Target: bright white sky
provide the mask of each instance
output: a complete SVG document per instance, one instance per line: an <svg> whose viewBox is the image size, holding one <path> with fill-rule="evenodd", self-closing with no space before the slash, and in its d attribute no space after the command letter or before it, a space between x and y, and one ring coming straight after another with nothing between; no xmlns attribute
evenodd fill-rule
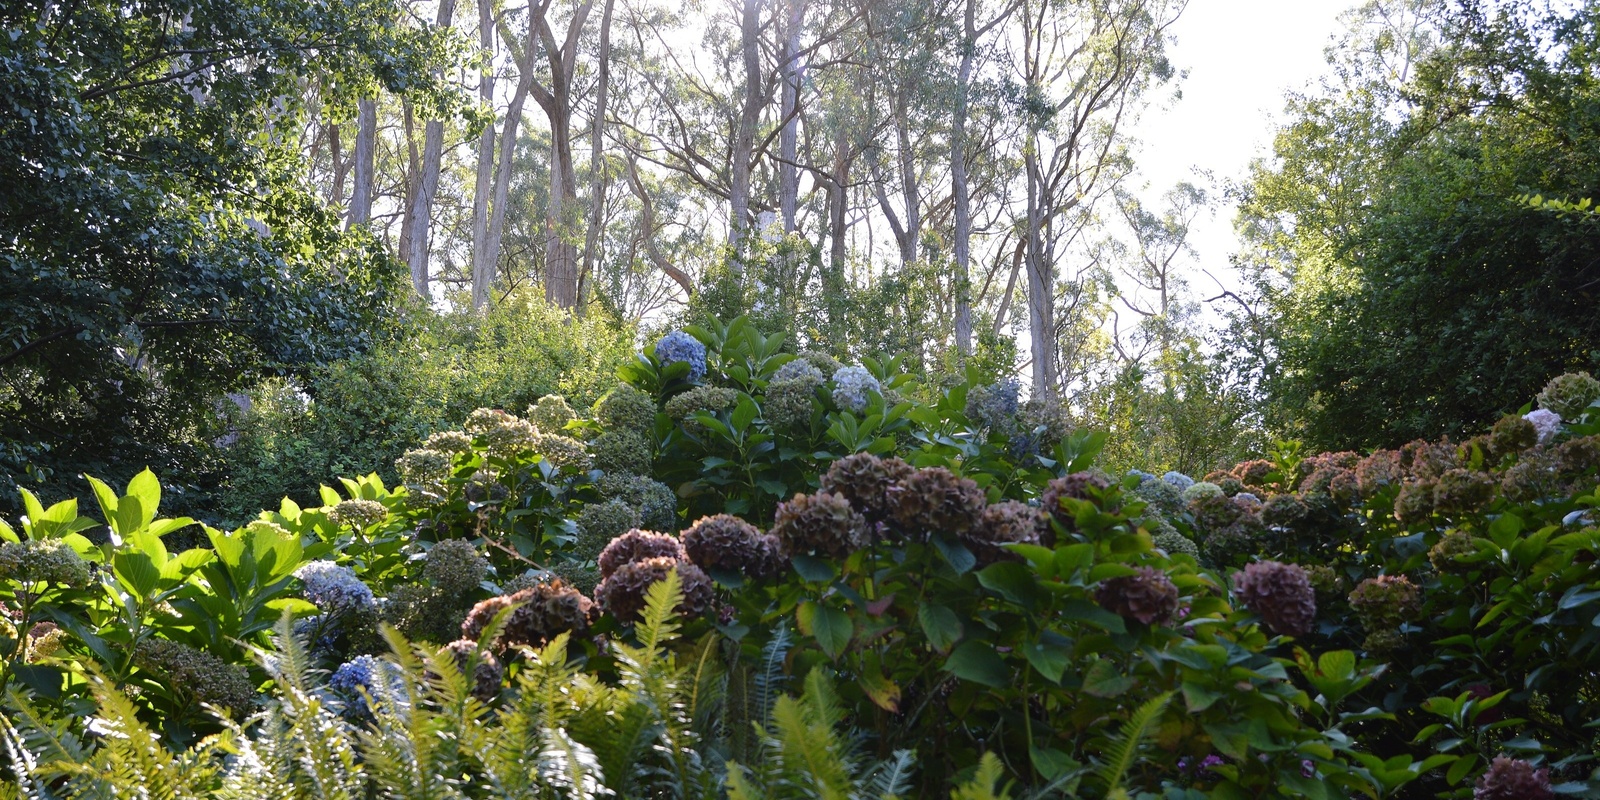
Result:
<svg viewBox="0 0 1600 800"><path fill-rule="evenodd" d="M1192 0L1173 29L1177 42L1169 53L1175 68L1188 71L1180 99L1165 106L1147 109L1136 131L1143 144L1135 159L1147 188L1141 195L1153 210L1159 207L1161 193L1182 180L1196 181L1193 169L1210 170L1217 182L1218 196L1224 182L1241 179L1251 159L1269 154L1276 123L1281 120L1285 91L1306 87L1327 70L1323 51L1340 27L1337 17L1357 0ZM1233 230L1234 205L1219 203L1212 217L1198 219L1190 235L1200 266L1234 287L1228 258L1240 248ZM1201 298L1216 295L1217 284L1196 269L1190 279L1191 289Z"/></svg>

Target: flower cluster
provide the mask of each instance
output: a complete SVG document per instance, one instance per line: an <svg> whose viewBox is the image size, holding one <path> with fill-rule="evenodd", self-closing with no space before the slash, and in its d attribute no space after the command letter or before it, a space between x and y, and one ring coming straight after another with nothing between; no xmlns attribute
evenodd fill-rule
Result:
<svg viewBox="0 0 1600 800"><path fill-rule="evenodd" d="M594 466L608 473L635 475L648 475L653 462L650 442L642 435L631 430L613 430L596 438L590 445Z"/></svg>
<svg viewBox="0 0 1600 800"><path fill-rule="evenodd" d="M1316 615L1315 591L1305 570L1298 566L1271 561L1250 563L1234 577L1235 594L1243 605L1258 614L1269 629L1278 635L1303 636L1310 631Z"/></svg>
<svg viewBox="0 0 1600 800"><path fill-rule="evenodd" d="M1147 527L1151 528L1150 533L1153 545L1171 555L1184 554L1199 561L1200 551L1198 546L1194 541L1180 533L1172 524L1158 517L1145 523Z"/></svg>
<svg viewBox="0 0 1600 800"><path fill-rule="evenodd" d="M1351 592L1348 599L1352 608L1369 631L1392 629L1413 618L1421 608L1421 594L1419 588L1403 575L1383 575L1364 580Z"/></svg>
<svg viewBox="0 0 1600 800"><path fill-rule="evenodd" d="M23 657L25 662L36 663L50 658L57 654L66 643L68 634L52 622L44 622L36 625L28 632Z"/></svg>
<svg viewBox="0 0 1600 800"><path fill-rule="evenodd" d="M415 449L405 452L395 463L396 470L405 483L435 494L442 492L442 485L450 476L452 465L452 456L447 452L430 449Z"/></svg>
<svg viewBox="0 0 1600 800"><path fill-rule="evenodd" d="M1226 494L1221 487L1214 483L1203 481L1192 483L1182 489L1180 495L1184 502L1191 504L1200 499L1225 497Z"/></svg>
<svg viewBox="0 0 1600 800"><path fill-rule="evenodd" d="M1006 379L992 385L976 387L969 391L965 408L965 414L970 421L984 428L995 430L1004 430L1010 428L1015 421L1019 411L1020 383L1015 379Z"/></svg>
<svg viewBox="0 0 1600 800"><path fill-rule="evenodd" d="M1489 767L1476 783L1473 794L1473 800L1553 800L1556 796L1551 785L1546 769L1536 767L1529 762L1504 756L1493 758Z"/></svg>
<svg viewBox="0 0 1600 800"><path fill-rule="evenodd" d="M604 502L586 505L576 519L577 535L573 553L583 561L594 560L608 543L625 532L643 525L638 509L621 500L608 500Z"/></svg>
<svg viewBox="0 0 1600 800"><path fill-rule="evenodd" d="M355 705L346 707L358 717L371 717L373 704L386 702L396 705L407 704L406 688L400 667L394 663L369 655L360 655L340 665L329 678L328 687Z"/></svg>
<svg viewBox="0 0 1600 800"><path fill-rule="evenodd" d="M700 519L680 534L683 549L689 559L704 569L743 575L759 580L777 576L785 565L781 555L781 546L776 537L762 532L754 526L726 513Z"/></svg>
<svg viewBox="0 0 1600 800"><path fill-rule="evenodd" d="M1452 531L1441 538L1428 552L1429 563L1440 573L1463 572L1469 570L1469 565L1459 562L1459 558L1477 553L1477 548L1471 535L1460 531Z"/></svg>
<svg viewBox="0 0 1600 800"><path fill-rule="evenodd" d="M1457 468L1444 472L1434 486L1434 509L1440 513L1451 514L1471 513L1479 510L1491 500L1496 484L1492 476L1478 471Z"/></svg>
<svg viewBox="0 0 1600 800"><path fill-rule="evenodd" d="M661 338L655 346L655 357L664 366L681 362L689 364L688 379L692 382L698 382L705 376L707 351L705 345L689 334L681 330L673 330Z"/></svg>
<svg viewBox="0 0 1600 800"><path fill-rule="evenodd" d="M800 380L810 380L820 384L825 381L825 376L822 370L803 358L797 358L782 365L772 376L771 382L778 382Z"/></svg>
<svg viewBox="0 0 1600 800"><path fill-rule="evenodd" d="M1063 507L1062 500L1069 498L1079 500L1092 500L1092 493L1106 490L1110 484L1104 477L1087 471L1081 471L1059 478L1051 480L1047 485L1041 497L1041 505L1044 511L1052 516L1063 526L1072 530L1076 524L1074 516L1071 511ZM1045 545L1053 545L1053 541L1046 541Z"/></svg>
<svg viewBox="0 0 1600 800"><path fill-rule="evenodd" d="M884 459L870 453L855 453L835 460L821 478L819 491L843 497L873 525L890 519L891 489L912 475L916 470L898 457Z"/></svg>
<svg viewBox="0 0 1600 800"><path fill-rule="evenodd" d="M675 530L678 525L677 509L678 497L669 486L642 475L611 475L602 476L598 485L601 495L608 500L618 500L628 504L638 513L640 520L639 526L651 530Z"/></svg>
<svg viewBox="0 0 1600 800"><path fill-rule="evenodd" d="M648 558L663 557L678 559L687 558L680 542L676 537L665 534L635 529L627 532L613 540L602 550L597 559L602 579L609 577L625 564Z"/></svg>
<svg viewBox="0 0 1600 800"><path fill-rule="evenodd" d="M780 374L791 365L796 364L809 368L812 372L793 377L780 379L775 377L768 385L765 392L763 407L765 418L772 427L781 431L802 431L809 425L815 412L815 399L817 390L826 381L804 361L794 361L779 370Z"/></svg>
<svg viewBox="0 0 1600 800"><path fill-rule="evenodd" d="M462 431L451 430L433 433L425 439L422 448L450 454L465 453L472 450L472 437Z"/></svg>
<svg viewBox="0 0 1600 800"><path fill-rule="evenodd" d="M198 701L229 710L242 717L255 706L257 695L244 667L232 664L210 653L173 641L151 638L140 643L134 652L134 661L137 666L160 677L164 685L174 691L188 693Z"/></svg>
<svg viewBox="0 0 1600 800"><path fill-rule="evenodd" d="M710 605L713 598L713 585L710 578L696 565L686 560L668 557L654 557L630 562L619 567L599 584L595 592L597 601L606 612L623 622L636 621L646 605L649 588L675 570L679 576L683 599L677 608L678 613L691 617L701 615Z"/></svg>
<svg viewBox="0 0 1600 800"><path fill-rule="evenodd" d="M834 387L832 393L833 401L839 409L855 413L862 413L870 403L870 393L881 393L881 386L878 380L863 367L850 366L841 368L833 374Z"/></svg>
<svg viewBox="0 0 1600 800"><path fill-rule="evenodd" d="M1526 418L1512 414L1504 417L1492 427L1489 436L1490 453L1496 457L1502 457L1518 454L1539 444L1539 432L1534 423Z"/></svg>
<svg viewBox="0 0 1600 800"><path fill-rule="evenodd" d="M704 426L692 416L697 412L704 411L712 414L732 408L738 403L739 394L735 390L719 387L699 386L677 395L668 400L663 409L670 418L681 423L684 429L692 434L699 435L704 433Z"/></svg>
<svg viewBox="0 0 1600 800"><path fill-rule="evenodd" d="M360 612L372 609L377 605L371 589L348 568L325 559L304 564L296 570L295 576L301 580L305 597L325 612L333 613Z"/></svg>
<svg viewBox="0 0 1600 800"><path fill-rule="evenodd" d="M624 382L600 399L595 406L595 418L606 430L631 432L642 435L648 433L654 425L656 407L654 399L648 394Z"/></svg>
<svg viewBox="0 0 1600 800"><path fill-rule="evenodd" d="M448 539L434 545L426 554L423 575L424 579L441 592L448 596L465 595L475 590L488 573L489 562L470 541L463 539Z"/></svg>
<svg viewBox="0 0 1600 800"><path fill-rule="evenodd" d="M384 520L389 512L380 502L369 500L353 499L341 501L326 511L327 516L335 525L348 526L358 530L364 529Z"/></svg>
<svg viewBox="0 0 1600 800"><path fill-rule="evenodd" d="M539 431L549 435L563 430L568 423L576 419L576 413L561 394L548 394L539 398L537 402L528 408L526 415Z"/></svg>
<svg viewBox="0 0 1600 800"><path fill-rule="evenodd" d="M1561 416L1550 410L1541 408L1530 412L1522 417L1535 427L1537 444L1548 444L1560 430L1563 420Z"/></svg>
<svg viewBox="0 0 1600 800"><path fill-rule="evenodd" d="M1004 547L1010 544L1039 544L1043 533L1049 529L1047 519L1041 510L1015 500L1010 500L988 506L983 509L975 525L961 534L961 541L976 556L979 567L1003 560L1022 560L1019 556Z"/></svg>
<svg viewBox="0 0 1600 800"><path fill-rule="evenodd" d="M579 473L587 471L591 465L590 455L582 442L567 436L555 434L535 433L531 442L531 448L557 469L563 469L570 472Z"/></svg>
<svg viewBox="0 0 1600 800"><path fill-rule="evenodd" d="M1564 419L1576 419L1584 414L1590 405L1600 399L1600 381L1591 376L1588 372L1567 373L1552 379L1537 396L1537 401L1540 408L1549 410Z"/></svg>
<svg viewBox="0 0 1600 800"><path fill-rule="evenodd" d="M472 673L469 677L472 681L472 695L482 702L490 703L499 695L505 676L504 668L493 653L486 649L481 651L474 640L460 639L443 646L441 654L450 657L458 669L464 671L475 662Z"/></svg>
<svg viewBox="0 0 1600 800"><path fill-rule="evenodd" d="M842 559L862 546L866 538L865 520L844 497L827 493L818 493L810 495L797 494L789 501L779 504L771 532L778 540L785 555L815 555Z"/></svg>
<svg viewBox="0 0 1600 800"><path fill-rule="evenodd" d="M1172 619L1179 606L1179 591L1163 571L1149 567L1138 567L1134 575L1116 577L1102 581L1095 590L1095 601L1103 608L1125 618L1136 620L1148 625L1167 622Z"/></svg>
<svg viewBox="0 0 1600 800"><path fill-rule="evenodd" d="M1181 492L1192 486L1196 481L1188 475L1175 471L1168 471L1161 476L1162 480L1170 484L1176 488Z"/></svg>
<svg viewBox="0 0 1600 800"><path fill-rule="evenodd" d="M594 602L558 578L540 582L531 587L519 590L506 598L514 609L506 620L499 642L510 645L525 644L536 647L542 646L564 632L581 636L598 617ZM470 614L463 626L464 633L474 621Z"/></svg>
<svg viewBox="0 0 1600 800"><path fill-rule="evenodd" d="M921 539L932 532L958 536L965 533L977 522L985 507L986 495L972 479L957 476L944 467L930 467L915 471L888 487L886 491L891 514L899 529L911 537Z"/></svg>
<svg viewBox="0 0 1600 800"><path fill-rule="evenodd" d="M22 584L47 583L76 588L87 586L90 581L90 566L68 545L57 539L12 541L0 544L0 580L12 580Z"/></svg>

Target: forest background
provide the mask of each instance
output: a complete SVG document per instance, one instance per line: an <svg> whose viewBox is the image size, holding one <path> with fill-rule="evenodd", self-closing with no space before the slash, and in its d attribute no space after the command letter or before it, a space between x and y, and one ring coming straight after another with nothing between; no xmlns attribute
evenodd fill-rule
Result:
<svg viewBox="0 0 1600 800"><path fill-rule="evenodd" d="M1031 397L1056 399L1076 424L1110 432L1104 468L1204 472L1294 438L1315 449L1370 448L1482 428L1561 372L1600 366L1594 311L1600 233L1590 212L1522 200L1593 196L1600 166L1596 39L1600 2L1369 0L1344 14L1321 81L1290 94L1270 151L1239 176L1206 176L1151 192L1139 175L1137 123L1181 94L1184 65L1168 58L1183 0L653 1L269 0L248 4L25 0L0 13L0 303L0 480L60 494L84 471L119 481L150 465L171 484L175 511L233 521L347 473L389 472L395 455L481 406L519 411L547 392L592 403L639 340L689 320L747 314L797 347L847 358L902 352L927 388L969 371L983 380L1019 379ZM1224 264L1196 260L1189 238L1198 219L1233 205L1242 248Z"/></svg>

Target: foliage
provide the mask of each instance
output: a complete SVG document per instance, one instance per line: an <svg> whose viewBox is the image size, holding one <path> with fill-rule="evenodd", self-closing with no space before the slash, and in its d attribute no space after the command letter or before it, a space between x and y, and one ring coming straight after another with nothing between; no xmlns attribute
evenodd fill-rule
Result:
<svg viewBox="0 0 1600 800"><path fill-rule="evenodd" d="M1595 5L1590 2L1539 12L1534 4L1414 3L1396 17L1399 29L1380 28L1347 52L1370 55L1341 62L1341 81L1290 103L1291 122L1278 134L1274 160L1257 166L1242 208L1241 224L1254 245L1247 259L1258 302L1237 314L1237 341L1246 346L1264 383L1272 427L1326 449L1393 447L1418 436L1461 435L1480 429L1533 394L1550 374L1598 365L1592 287L1596 237L1585 214L1552 213L1517 199L1532 194L1579 196L1591 190L1595 164Z"/></svg>
<svg viewBox="0 0 1600 800"><path fill-rule="evenodd" d="M207 441L220 434L216 402L263 375L290 374L369 350L402 310L397 269L376 242L362 232L341 232L337 219L305 185L294 143L279 133L303 121L300 85L316 81L344 97L380 84L443 113L460 103L432 72L458 55L449 42L405 26L406 7L387 0L342 0L321 5L289 0L238 5L159 0L142 4L134 15L118 2L8 4L0 19L8 33L0 47L0 179L8 188L0 205L0 447L0 481L8 502L13 488L94 470L125 481L145 462L200 485L215 476ZM114 454L140 452L139 464Z"/></svg>

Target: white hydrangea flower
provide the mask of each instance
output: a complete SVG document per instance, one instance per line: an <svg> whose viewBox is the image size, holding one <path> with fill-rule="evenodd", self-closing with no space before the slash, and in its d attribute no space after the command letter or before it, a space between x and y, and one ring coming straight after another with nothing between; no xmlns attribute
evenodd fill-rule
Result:
<svg viewBox="0 0 1600 800"><path fill-rule="evenodd" d="M1538 442L1541 445L1547 444L1561 428L1562 418L1556 413L1550 410L1541 408L1524 415L1524 419L1533 424L1537 432Z"/></svg>
<svg viewBox="0 0 1600 800"><path fill-rule="evenodd" d="M839 408L855 413L859 413L865 410L869 402L869 392L881 392L881 384L865 368L857 366L850 366L839 369L833 376L835 387L831 395Z"/></svg>

